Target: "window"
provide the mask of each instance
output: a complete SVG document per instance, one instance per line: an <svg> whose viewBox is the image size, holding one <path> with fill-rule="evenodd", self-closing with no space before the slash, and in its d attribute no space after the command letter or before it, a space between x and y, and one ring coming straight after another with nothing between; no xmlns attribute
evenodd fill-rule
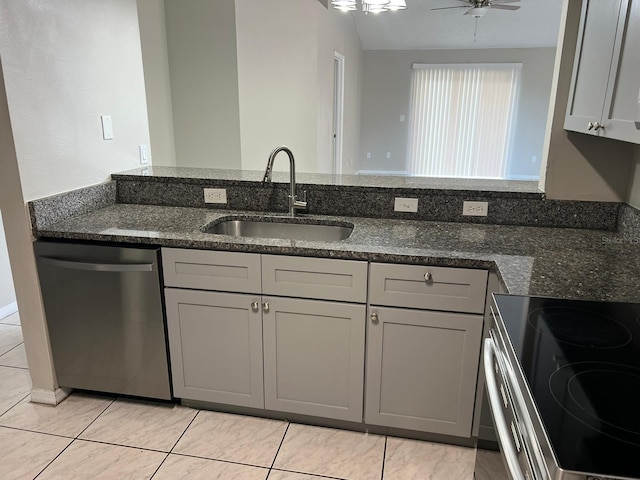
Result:
<svg viewBox="0 0 640 480"><path fill-rule="evenodd" d="M504 178L509 153L522 64L468 64L456 65L414 64L412 85L408 169L410 174L415 176Z"/></svg>

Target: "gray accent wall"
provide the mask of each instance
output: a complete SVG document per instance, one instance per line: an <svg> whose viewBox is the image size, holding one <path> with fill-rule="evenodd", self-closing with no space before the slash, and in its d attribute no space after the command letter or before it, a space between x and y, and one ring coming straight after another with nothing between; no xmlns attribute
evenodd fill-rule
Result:
<svg viewBox="0 0 640 480"><path fill-rule="evenodd" d="M194 166L220 168L240 168L240 123L236 42L235 0L190 0L186 2L179 0L164 0L166 31L176 157L177 162Z"/></svg>
<svg viewBox="0 0 640 480"><path fill-rule="evenodd" d="M523 63L523 69L511 161L508 170L509 178L531 178L539 175L542 156L555 57L555 48L532 48L528 49L424 50L400 51L365 51L363 65L362 122L359 164L361 170L404 171L407 156L412 63ZM405 122L400 121L400 115L405 115ZM387 152L391 152L391 159L386 159ZM371 158L367 159L367 152L371 152ZM532 157L536 157L536 161L532 163Z"/></svg>

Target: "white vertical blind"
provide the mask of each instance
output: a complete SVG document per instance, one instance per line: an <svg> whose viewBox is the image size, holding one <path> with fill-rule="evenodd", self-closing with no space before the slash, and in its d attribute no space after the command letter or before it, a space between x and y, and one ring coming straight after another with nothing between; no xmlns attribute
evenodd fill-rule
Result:
<svg viewBox="0 0 640 480"><path fill-rule="evenodd" d="M521 64L448 64L442 65L414 64L411 103L408 172L416 176L504 178L509 151L520 80Z"/></svg>

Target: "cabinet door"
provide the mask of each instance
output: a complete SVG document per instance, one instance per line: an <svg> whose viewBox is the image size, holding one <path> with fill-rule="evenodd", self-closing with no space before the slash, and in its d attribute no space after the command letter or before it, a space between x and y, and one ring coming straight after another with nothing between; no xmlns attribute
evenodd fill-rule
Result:
<svg viewBox="0 0 640 480"><path fill-rule="evenodd" d="M580 28L573 72L572 83L565 121L565 129L585 133L597 135L601 132L595 128L589 129L589 124L595 122L601 122L611 70L619 25L621 5L629 0L585 0L583 4Z"/></svg>
<svg viewBox="0 0 640 480"><path fill-rule="evenodd" d="M262 330L261 315L257 307L260 298L250 295L171 289L165 289L168 331L174 394L180 398L259 408L264 408L263 391Z"/></svg>
<svg viewBox="0 0 640 480"><path fill-rule="evenodd" d="M365 306L332 302L276 298L263 298L263 304L269 308L263 310L265 379L265 407L268 409L357 422L362 422L364 370L365 324Z"/></svg>
<svg viewBox="0 0 640 480"><path fill-rule="evenodd" d="M615 79L610 82L605 103L606 107L603 118L605 127L602 131L602 135L614 139L640 144L640 126L635 123L640 120L640 77L640 0L630 0L628 5L622 4L621 16L627 20L620 28L624 27L618 59L614 64L618 69L612 68L616 73Z"/></svg>
<svg viewBox="0 0 640 480"><path fill-rule="evenodd" d="M378 315L368 322L367 359L367 385L365 413L366 423L470 438L472 423L482 332L483 316L390 308L372 308L370 313Z"/></svg>

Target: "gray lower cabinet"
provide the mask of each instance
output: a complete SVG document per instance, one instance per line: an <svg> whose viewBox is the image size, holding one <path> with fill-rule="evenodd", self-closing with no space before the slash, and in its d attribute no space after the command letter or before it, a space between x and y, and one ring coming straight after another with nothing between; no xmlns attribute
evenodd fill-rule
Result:
<svg viewBox="0 0 640 480"><path fill-rule="evenodd" d="M365 423L464 437L470 437L471 433L482 332L483 317L479 315L452 313L381 307L371 307L368 325Z"/></svg>
<svg viewBox="0 0 640 480"><path fill-rule="evenodd" d="M262 316L258 307L260 296L251 295L165 288L165 295L174 395L180 398L258 408L264 408L263 381Z"/></svg>
<svg viewBox="0 0 640 480"><path fill-rule="evenodd" d="M366 306L324 301L279 298L263 298L264 360L264 377L265 405L267 409L356 422L362 422L364 373Z"/></svg>

